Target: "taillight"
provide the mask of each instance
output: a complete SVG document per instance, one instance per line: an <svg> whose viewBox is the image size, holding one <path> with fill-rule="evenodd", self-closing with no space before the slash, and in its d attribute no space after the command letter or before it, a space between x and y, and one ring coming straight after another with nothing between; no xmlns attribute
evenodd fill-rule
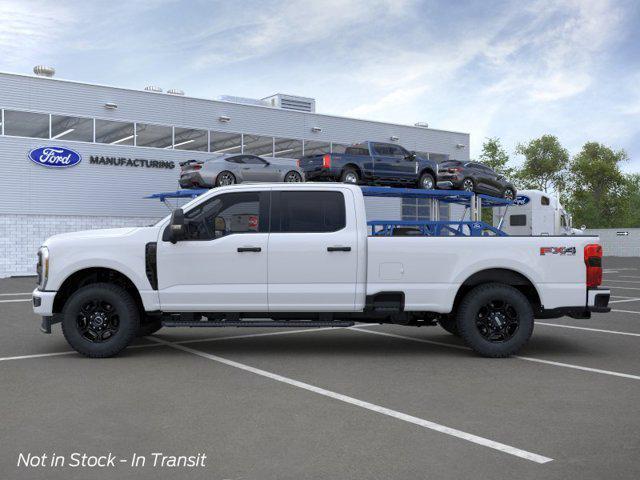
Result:
<svg viewBox="0 0 640 480"><path fill-rule="evenodd" d="M330 168L331 166L331 158L330 154L325 154L323 157L323 162L322 167L325 168Z"/></svg>
<svg viewBox="0 0 640 480"><path fill-rule="evenodd" d="M587 271L586 272L586 285L591 288L598 287L602 282L602 247L598 244L589 244L584 247L584 259Z"/></svg>
<svg viewBox="0 0 640 480"><path fill-rule="evenodd" d="M462 168L454 167L456 168L450 168L448 169L449 173L458 173L462 171Z"/></svg>
<svg viewBox="0 0 640 480"><path fill-rule="evenodd" d="M193 170L200 170L202 168L202 164L194 164L192 167Z"/></svg>

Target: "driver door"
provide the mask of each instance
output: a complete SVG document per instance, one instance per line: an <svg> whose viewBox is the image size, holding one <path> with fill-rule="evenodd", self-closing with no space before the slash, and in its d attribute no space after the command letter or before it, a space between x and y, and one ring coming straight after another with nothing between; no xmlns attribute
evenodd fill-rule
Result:
<svg viewBox="0 0 640 480"><path fill-rule="evenodd" d="M185 238L174 244L170 243L167 228L159 240L157 250L158 292L162 310L172 312L232 312L267 311L267 250L269 231L269 213L270 191L247 190L213 196L185 211Z"/></svg>
<svg viewBox="0 0 640 480"><path fill-rule="evenodd" d="M241 168L243 180L251 182L267 182L275 180L274 170L270 163L260 157L252 155L243 156L243 161L244 163Z"/></svg>

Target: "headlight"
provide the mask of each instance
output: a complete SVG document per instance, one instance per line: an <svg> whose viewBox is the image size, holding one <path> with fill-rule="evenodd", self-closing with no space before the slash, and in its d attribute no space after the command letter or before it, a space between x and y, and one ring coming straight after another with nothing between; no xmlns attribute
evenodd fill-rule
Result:
<svg viewBox="0 0 640 480"><path fill-rule="evenodd" d="M49 253L48 248L43 246L38 251L37 258L38 256L37 269L36 267L37 272L38 286L40 290L44 290L47 282L49 270Z"/></svg>

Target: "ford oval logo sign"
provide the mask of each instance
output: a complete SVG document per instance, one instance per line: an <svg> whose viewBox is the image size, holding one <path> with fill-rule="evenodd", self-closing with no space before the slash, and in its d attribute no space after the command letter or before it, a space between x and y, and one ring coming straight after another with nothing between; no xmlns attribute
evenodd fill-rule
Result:
<svg viewBox="0 0 640 480"><path fill-rule="evenodd" d="M514 203L514 205L520 206L527 205L525 204L529 203L530 199L528 196L524 195L517 195L516 198L513 203Z"/></svg>
<svg viewBox="0 0 640 480"><path fill-rule="evenodd" d="M31 161L41 166L57 168L62 168L71 167L81 162L82 158L80 154L68 148L53 146L46 146L33 149L29 152L28 157Z"/></svg>

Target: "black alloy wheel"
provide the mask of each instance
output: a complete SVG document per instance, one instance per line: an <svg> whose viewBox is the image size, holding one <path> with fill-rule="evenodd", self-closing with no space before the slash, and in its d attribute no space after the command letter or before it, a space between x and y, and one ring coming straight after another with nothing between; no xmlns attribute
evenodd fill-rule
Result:
<svg viewBox="0 0 640 480"><path fill-rule="evenodd" d="M476 321L476 327L482 337L491 342L496 343L504 342L510 340L516 333L519 327L519 317L517 312L513 306L506 301L498 299L499 300L491 300L480 308L477 314Z"/></svg>
<svg viewBox="0 0 640 480"><path fill-rule="evenodd" d="M85 339L93 343L100 343L106 341L111 337L117 333L120 322L119 314L112 304L100 298L95 298L84 302L77 315L77 325L80 335Z"/></svg>

